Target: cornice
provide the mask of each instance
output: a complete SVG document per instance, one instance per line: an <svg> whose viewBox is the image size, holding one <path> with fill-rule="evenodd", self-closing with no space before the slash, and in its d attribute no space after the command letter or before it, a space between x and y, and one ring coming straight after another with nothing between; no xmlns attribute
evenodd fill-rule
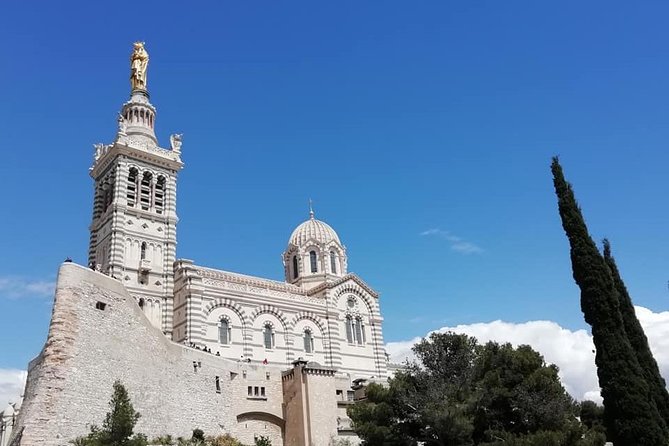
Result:
<svg viewBox="0 0 669 446"><path fill-rule="evenodd" d="M100 155L90 170L91 177L95 178L101 174L118 156L127 156L131 158L140 160L175 171L179 171L183 166L183 164L178 153L145 143L126 136L111 144L102 146Z"/></svg>
<svg viewBox="0 0 669 446"><path fill-rule="evenodd" d="M349 273L335 281L327 282L323 283L323 284L313 288L308 291L308 295L312 295L317 294L325 290L332 289L350 280L354 281L357 284L373 297L379 299L379 294L365 283L360 277L353 273Z"/></svg>
<svg viewBox="0 0 669 446"><path fill-rule="evenodd" d="M250 286L299 295L307 295L305 290L297 286L283 282L235 273L234 273L202 267L194 266L195 272L200 277L221 280Z"/></svg>

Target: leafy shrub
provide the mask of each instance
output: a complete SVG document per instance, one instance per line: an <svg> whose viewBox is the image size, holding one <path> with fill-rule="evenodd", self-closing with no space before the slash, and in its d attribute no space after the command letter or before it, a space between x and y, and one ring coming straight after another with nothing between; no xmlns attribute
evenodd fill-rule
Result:
<svg viewBox="0 0 669 446"><path fill-rule="evenodd" d="M255 438L255 446L272 446L272 444L270 439L264 436L259 436Z"/></svg>
<svg viewBox="0 0 669 446"><path fill-rule="evenodd" d="M243 444L235 438L227 434L219 436L213 437L207 437L205 444L208 446L243 446Z"/></svg>

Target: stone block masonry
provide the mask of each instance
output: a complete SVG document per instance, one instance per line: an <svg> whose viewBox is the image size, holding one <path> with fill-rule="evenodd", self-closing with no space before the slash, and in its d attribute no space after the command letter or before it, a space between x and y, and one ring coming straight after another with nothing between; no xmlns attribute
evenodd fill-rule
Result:
<svg viewBox="0 0 669 446"><path fill-rule="evenodd" d="M59 271L51 322L46 343L41 353L30 364L23 405L13 433L11 445L64 445L74 438L88 433L91 425L100 425L108 411L113 382L118 379L126 386L135 408L142 414L135 431L146 434L149 438L166 434L189 437L195 427L203 429L206 434L230 433L243 441L252 443L254 435L269 435L277 445L282 444L283 417L281 369L225 359L172 342L153 326L120 282L103 274L72 263L64 263ZM265 398L249 398L247 386L263 386Z"/></svg>

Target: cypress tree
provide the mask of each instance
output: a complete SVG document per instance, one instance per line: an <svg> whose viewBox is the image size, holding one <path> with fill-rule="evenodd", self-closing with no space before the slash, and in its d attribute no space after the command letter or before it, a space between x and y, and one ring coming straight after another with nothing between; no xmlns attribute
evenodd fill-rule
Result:
<svg viewBox="0 0 669 446"><path fill-rule="evenodd" d="M650 394L650 389L643 376L643 372L625 332L614 283L610 270L589 234L584 220L570 184L566 182L558 158L554 157L551 167L561 220L570 245L570 254L574 279L581 290L581 308L586 322L591 326L593 339L596 349L595 361L604 404L604 423L616 446L666 446L669 442L669 436L664 428L664 423Z"/></svg>
<svg viewBox="0 0 669 446"><path fill-rule="evenodd" d="M638 319L630 296L621 276L614 258L611 253L610 241L603 239L603 253L606 263L610 270L617 293L619 306L625 331L628 339L640 365L654 401L666 425L669 421L669 394L666 388L666 384L660 373L658 365L651 352L646 335Z"/></svg>
<svg viewBox="0 0 669 446"><path fill-rule="evenodd" d="M110 409L105 418L101 432L104 439L101 443L119 446L133 444L131 438L134 427L140 417L139 413L135 411L127 391L120 381L116 381L113 385L113 394L109 403Z"/></svg>

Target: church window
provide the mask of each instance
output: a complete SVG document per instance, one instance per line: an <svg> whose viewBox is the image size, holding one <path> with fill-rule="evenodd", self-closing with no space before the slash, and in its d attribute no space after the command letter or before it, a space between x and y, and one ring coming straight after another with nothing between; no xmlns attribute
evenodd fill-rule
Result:
<svg viewBox="0 0 669 446"><path fill-rule="evenodd" d="M144 310L145 302L144 298L140 298L138 303L140 308Z"/></svg>
<svg viewBox="0 0 669 446"><path fill-rule="evenodd" d="M249 397L252 396L253 396L253 388L252 386L248 386L247 389L247 393Z"/></svg>
<svg viewBox="0 0 669 446"><path fill-rule="evenodd" d="M221 319L219 326L219 343L226 345L230 343L231 339L231 330L229 322L225 319Z"/></svg>
<svg viewBox="0 0 669 446"><path fill-rule="evenodd" d="M215 376L215 383L216 393L221 393L220 378L219 376Z"/></svg>
<svg viewBox="0 0 669 446"><path fill-rule="evenodd" d="M304 331L304 349L306 353L313 353L314 347L314 343L312 331L308 329Z"/></svg>
<svg viewBox="0 0 669 446"><path fill-rule="evenodd" d="M330 255L331 269L332 274L337 274L336 259L336 255L334 251L330 251Z"/></svg>
<svg viewBox="0 0 669 446"><path fill-rule="evenodd" d="M266 388L264 387L260 387L260 396L262 397L266 397Z"/></svg>
<svg viewBox="0 0 669 446"><path fill-rule="evenodd" d="M316 273L318 269L317 268L317 255L315 251L310 251L309 256L310 254L310 259L311 273Z"/></svg>
<svg viewBox="0 0 669 446"><path fill-rule="evenodd" d="M355 321L355 329L354 333L356 342L357 344L362 345L364 342L364 329L361 318L356 318Z"/></svg>
<svg viewBox="0 0 669 446"><path fill-rule="evenodd" d="M264 345L266 349L271 349L274 347L275 343L275 337L273 329L271 325L272 324L267 323L264 327L263 334L264 341Z"/></svg>
<svg viewBox="0 0 669 446"><path fill-rule="evenodd" d="M347 316L345 320L346 330L346 334L348 343L352 344L354 342L353 337L353 322L351 316Z"/></svg>
<svg viewBox="0 0 669 446"><path fill-rule="evenodd" d="M146 242L142 242L140 250L140 259L145 261L146 257L147 246Z"/></svg>
<svg viewBox="0 0 669 446"><path fill-rule="evenodd" d="M127 197L127 206L135 206L137 198L137 186L138 170L132 166L129 171L126 191Z"/></svg>
<svg viewBox="0 0 669 446"><path fill-rule="evenodd" d="M158 214L162 214L164 206L165 188L165 177L159 175L156 185L154 195L154 201L155 209Z"/></svg>
<svg viewBox="0 0 669 446"><path fill-rule="evenodd" d="M109 184L106 181L103 187L103 211L104 213L107 209L111 200L110 201L111 192Z"/></svg>
<svg viewBox="0 0 669 446"><path fill-rule="evenodd" d="M149 210L151 204L152 174L149 172L145 172L142 178L140 185L140 202L142 210Z"/></svg>
<svg viewBox="0 0 669 446"><path fill-rule="evenodd" d="M297 255L294 255L292 259L293 277L293 279L296 279L298 277L299 273L298 264L298 260Z"/></svg>

